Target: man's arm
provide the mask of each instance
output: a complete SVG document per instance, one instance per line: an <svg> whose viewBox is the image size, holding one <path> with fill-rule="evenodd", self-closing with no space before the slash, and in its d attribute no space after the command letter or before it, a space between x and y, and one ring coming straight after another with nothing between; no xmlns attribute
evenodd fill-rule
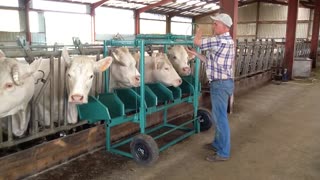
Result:
<svg viewBox="0 0 320 180"><path fill-rule="evenodd" d="M197 47L201 47L202 39L202 30L201 32L200 28L196 28L196 33L194 39L194 45L199 46Z"/></svg>

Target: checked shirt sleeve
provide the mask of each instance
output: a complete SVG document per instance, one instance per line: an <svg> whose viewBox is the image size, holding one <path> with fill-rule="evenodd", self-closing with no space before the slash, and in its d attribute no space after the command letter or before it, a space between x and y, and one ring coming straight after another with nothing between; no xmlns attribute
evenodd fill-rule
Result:
<svg viewBox="0 0 320 180"><path fill-rule="evenodd" d="M202 41L200 49L204 51L218 46L219 45L219 41L216 37L212 37L210 38L206 38L202 39Z"/></svg>

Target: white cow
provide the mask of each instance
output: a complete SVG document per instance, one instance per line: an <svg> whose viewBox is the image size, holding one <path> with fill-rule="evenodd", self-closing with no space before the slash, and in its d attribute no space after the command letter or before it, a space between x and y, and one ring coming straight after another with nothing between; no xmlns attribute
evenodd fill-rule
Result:
<svg viewBox="0 0 320 180"><path fill-rule="evenodd" d="M140 74L136 67L136 61L132 55L126 47L120 47L111 52L114 58L114 62L112 64L110 68L110 82L109 87L110 91L117 88L123 88L138 87L140 84Z"/></svg>
<svg viewBox="0 0 320 180"><path fill-rule="evenodd" d="M171 63L170 62L166 54L162 53L153 53L151 57L149 56L145 56L145 83L152 83L159 82L167 86L172 86L177 87L181 85L182 81L181 77L178 74ZM140 56L139 52L138 54L137 52L134 56L138 63L136 64L139 64Z"/></svg>
<svg viewBox="0 0 320 180"><path fill-rule="evenodd" d="M66 78L66 82L68 97L67 122L73 124L77 122L77 110L75 104L79 104L86 103L88 94L91 87L94 71L98 71L97 75L101 76L104 70L110 65L110 89L130 87L136 87L140 85L140 75L136 67L136 62L128 48L120 47L111 52L114 58L111 65L111 57L108 57L97 62L94 62L95 57L83 56L75 56L72 61L67 54L67 51L64 51L61 63L61 69L65 69L65 64L67 64ZM64 75L60 75L62 79L58 80L58 59L55 59L54 66L55 73L54 74L54 79L55 85L53 94L54 100L54 117L53 121L57 123L58 117L63 117L63 113L64 85L60 86L59 90L57 86L59 81L64 82ZM49 126L51 121L50 118L50 90L48 89L44 93L45 101L46 102L40 101L39 106L40 120L44 120L44 125ZM46 64L40 68L46 73L45 79L46 79L49 71L50 60L46 58ZM97 87L101 87L102 81L99 81ZM60 116L58 113L58 104L60 104ZM105 67L102 67L103 63L105 63ZM84 65L85 61L87 65ZM42 75L39 72L38 75ZM102 79L101 77L97 79Z"/></svg>
<svg viewBox="0 0 320 180"><path fill-rule="evenodd" d="M42 60L37 60L33 61L30 65L28 63L19 61L13 58L7 58L4 53L0 49L0 113L0 118L12 115L12 131L15 136L22 136L25 132L28 126L29 121L30 117L30 109L28 105L34 93L34 79L32 75L36 72Z"/></svg>
<svg viewBox="0 0 320 180"><path fill-rule="evenodd" d="M167 55L169 59L173 66L176 70L180 76L187 76L191 74L191 70L189 65L188 64L189 61L195 57L193 56L189 56L184 46L180 45L176 45L172 47L170 47L168 48Z"/></svg>
<svg viewBox="0 0 320 180"><path fill-rule="evenodd" d="M54 103L52 108L54 108L53 113L53 121L56 122L59 117L63 117L62 112L63 112L64 88L64 83L67 90L68 98L67 121L69 124L73 124L77 123L78 115L76 105L79 104L83 104L88 102L88 95L92 86L93 81L95 72L103 72L112 64L113 58L109 56L98 61L91 57L85 56L78 56L70 57L65 47L62 52L61 66L62 72L59 73L65 73L65 76L61 75L62 79L58 79L58 62L55 58L54 67L55 72L52 81L54 81L53 93L53 97ZM50 118L50 88L47 88L44 93L43 97L46 101L39 101L38 108L40 122L44 120L44 125L49 126L51 121ZM47 77L50 71L50 59L44 59L41 67L40 68L45 74L45 78ZM59 90L57 84L59 83L62 85ZM60 115L58 112L58 107L60 104ZM67 69L65 72L64 70L65 65ZM37 88L37 92L39 92L39 88Z"/></svg>

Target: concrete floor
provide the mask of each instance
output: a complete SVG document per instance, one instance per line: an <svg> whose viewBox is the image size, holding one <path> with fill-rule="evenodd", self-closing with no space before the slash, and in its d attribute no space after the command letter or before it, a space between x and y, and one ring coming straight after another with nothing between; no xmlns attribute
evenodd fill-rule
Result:
<svg viewBox="0 0 320 180"><path fill-rule="evenodd" d="M320 131L320 82L317 80L309 81L292 81L278 85L270 84L237 98L235 102L234 113L230 115L230 122L232 137L232 158L226 162L213 163L205 161L205 156L211 152L202 148L203 144L210 142L213 136L213 130L195 135L161 153L158 162L152 167L141 167L126 158L110 154L102 150L81 157L69 163L29 178L33 179L94 179L155 180L187 180L191 179L202 180L233 180L282 180L320 179L320 140L318 136ZM318 79L320 74L318 70Z"/></svg>

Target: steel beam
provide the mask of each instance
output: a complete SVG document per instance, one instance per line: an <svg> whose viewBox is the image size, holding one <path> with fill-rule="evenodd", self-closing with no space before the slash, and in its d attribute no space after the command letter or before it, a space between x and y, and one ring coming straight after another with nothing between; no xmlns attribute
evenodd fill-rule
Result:
<svg viewBox="0 0 320 180"><path fill-rule="evenodd" d="M152 4L151 4L142 8L141 8L135 11L138 11L136 12L140 14L141 13L149 10L155 7L157 7L168 3L173 1L175 0L163 0L156 3Z"/></svg>
<svg viewBox="0 0 320 180"><path fill-rule="evenodd" d="M294 52L295 48L296 30L297 23L298 13L299 0L289 0L288 3L288 13L287 18L286 37L285 48L284 65L283 67L287 68L288 72L288 78L291 79L292 75Z"/></svg>
<svg viewBox="0 0 320 180"><path fill-rule="evenodd" d="M313 26L312 30L311 47L310 58L313 60L312 65L313 68L316 68L317 55L317 51L319 38L319 33L320 15L320 1L318 0L315 5L314 13Z"/></svg>
<svg viewBox="0 0 320 180"><path fill-rule="evenodd" d="M135 20L135 32L136 36L138 34L140 34L140 14L136 11L134 12Z"/></svg>
<svg viewBox="0 0 320 180"><path fill-rule="evenodd" d="M25 29L26 35L26 40L29 44L30 45L31 45L31 41L32 41L31 37L30 26L29 14L30 8L30 0L25 0L25 15L26 31Z"/></svg>
<svg viewBox="0 0 320 180"><path fill-rule="evenodd" d="M236 0L220 0L220 9L223 10L221 11L230 15L233 21L233 24L230 30L230 33L236 43L236 35L238 19L238 1Z"/></svg>
<svg viewBox="0 0 320 180"><path fill-rule="evenodd" d="M97 8L98 7L102 6L105 2L110 1L108 0L100 0L102 1L97 1L99 2L94 3L91 5L91 9L93 9L93 10Z"/></svg>

